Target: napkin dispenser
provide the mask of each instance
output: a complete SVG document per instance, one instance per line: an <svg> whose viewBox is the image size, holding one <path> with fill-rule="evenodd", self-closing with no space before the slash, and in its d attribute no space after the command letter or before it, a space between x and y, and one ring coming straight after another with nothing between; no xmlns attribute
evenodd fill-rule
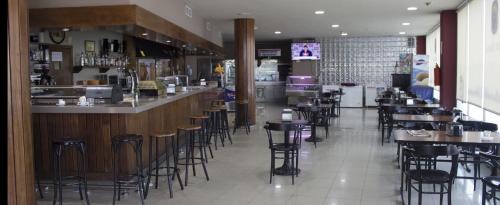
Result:
<svg viewBox="0 0 500 205"><path fill-rule="evenodd" d="M283 109L282 114L282 121L292 121L293 116L292 111L291 109Z"/></svg>
<svg viewBox="0 0 500 205"><path fill-rule="evenodd" d="M167 95L175 95L176 93L176 88L175 84L168 84L166 91L167 89Z"/></svg>
<svg viewBox="0 0 500 205"><path fill-rule="evenodd" d="M463 125L461 123L455 122L448 122L446 126L446 134L450 136L462 136L463 134Z"/></svg>

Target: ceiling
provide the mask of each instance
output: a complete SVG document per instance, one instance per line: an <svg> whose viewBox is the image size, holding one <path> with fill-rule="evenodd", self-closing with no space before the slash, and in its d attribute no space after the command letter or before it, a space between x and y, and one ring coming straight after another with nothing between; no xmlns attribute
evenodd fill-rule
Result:
<svg viewBox="0 0 500 205"><path fill-rule="evenodd" d="M257 41L339 36L342 31L347 33L351 36L377 36L398 35L403 30L408 36L423 35L439 23L439 12L443 10L456 9L463 0L188 0L193 11L217 25L222 31L224 41L233 41L234 29L233 18L254 18L256 27L255 36ZM322 15L314 14L315 10L322 10L326 13ZM407 11L410 6L418 7L418 11ZM403 26L402 22L410 22L411 26ZM332 28L331 24L339 24L340 28ZM277 30L281 31L280 36L273 33ZM431 2L427 7L426 2Z"/></svg>

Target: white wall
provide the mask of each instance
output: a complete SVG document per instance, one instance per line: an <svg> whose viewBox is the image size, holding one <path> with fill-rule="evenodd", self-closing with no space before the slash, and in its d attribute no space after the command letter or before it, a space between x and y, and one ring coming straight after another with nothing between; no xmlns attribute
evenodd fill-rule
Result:
<svg viewBox="0 0 500 205"><path fill-rule="evenodd" d="M210 32L206 28L206 24L207 20L196 14L195 10L192 11L192 19L184 14L185 1L181 0L28 0L28 4L30 8L41 8L64 7L92 6L113 5L117 5L134 4L139 6L193 33L222 47L223 45L222 35L220 33L220 29L211 21L212 28Z"/></svg>
<svg viewBox="0 0 500 205"><path fill-rule="evenodd" d="M100 52L100 44L102 39L106 38L111 41L113 40L117 40L121 43L123 38L122 34L117 33L108 31L100 31L94 30L90 31L72 31L66 32L66 36L65 40L60 45L72 45L73 61L73 65L79 65L79 58L80 54L84 51L84 44L85 40L91 40L95 42L95 48L98 55ZM99 68L84 68L79 72L73 74L73 82L75 85L77 81L82 80L87 80L98 79L97 76L100 75L118 75L117 69L110 69L105 73L99 73ZM39 33L40 43L53 44L49 37L48 32Z"/></svg>

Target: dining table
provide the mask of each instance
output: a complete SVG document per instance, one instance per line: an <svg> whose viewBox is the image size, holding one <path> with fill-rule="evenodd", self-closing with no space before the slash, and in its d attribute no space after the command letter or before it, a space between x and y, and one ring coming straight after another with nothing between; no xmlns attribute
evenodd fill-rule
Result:
<svg viewBox="0 0 500 205"><path fill-rule="evenodd" d="M331 108L331 104L323 104L303 103L299 103L295 106L300 110L304 110L304 112L310 112L310 119L306 119L311 128L311 135L310 137L305 139L305 141L310 142L319 142L323 141L323 138L317 136L316 133L316 123L318 120L318 116L320 112L327 112L329 108L330 110Z"/></svg>
<svg viewBox="0 0 500 205"><path fill-rule="evenodd" d="M285 151L284 156L284 160L283 165L275 169L274 173L278 175L290 175L297 174L295 170L300 173L300 169L292 169L289 155L289 151ZM298 119L287 120L277 119L273 119L275 120L270 120L266 122L269 123L285 125L306 125L308 122L306 120ZM289 146L290 142L290 132L285 130L284 135L284 144Z"/></svg>

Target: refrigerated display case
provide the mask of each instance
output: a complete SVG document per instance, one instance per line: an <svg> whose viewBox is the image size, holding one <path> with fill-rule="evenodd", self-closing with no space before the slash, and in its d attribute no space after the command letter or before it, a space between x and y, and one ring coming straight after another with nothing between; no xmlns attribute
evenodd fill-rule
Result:
<svg viewBox="0 0 500 205"><path fill-rule="evenodd" d="M319 84L318 79L312 76L288 76L286 83L286 88L285 92L287 97L287 101L288 105L295 105L301 102L307 101L311 97L319 97L319 93L322 86Z"/></svg>

